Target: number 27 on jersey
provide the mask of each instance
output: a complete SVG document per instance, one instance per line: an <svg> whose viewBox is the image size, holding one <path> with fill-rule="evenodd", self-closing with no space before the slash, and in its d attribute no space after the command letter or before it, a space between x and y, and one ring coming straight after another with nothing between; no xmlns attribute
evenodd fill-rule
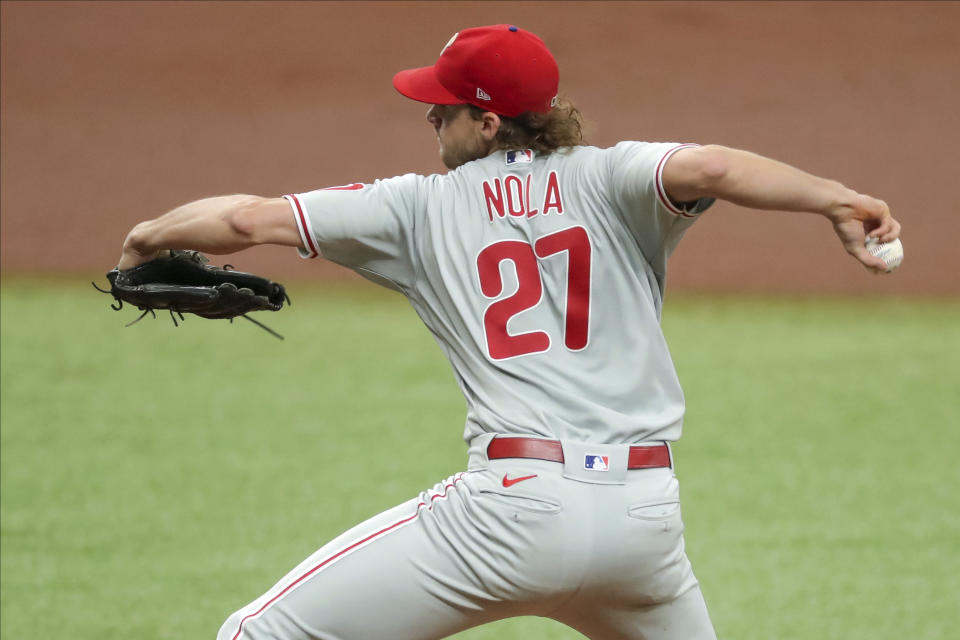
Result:
<svg viewBox="0 0 960 640"><path fill-rule="evenodd" d="M547 331L537 330L513 335L507 332L507 324L512 317L539 304L543 295L541 267L546 268L552 258L566 253L566 276L565 303L557 307L564 309L564 343L567 349L577 351L587 347L589 330L591 265L591 242L585 229L579 225L539 237L533 244L517 240L503 240L485 247L477 256L477 269L482 294L488 298L497 299L503 292L504 284L500 268L502 262L511 260L516 271L517 289L513 294L490 303L484 314L483 323L489 356L496 361L549 350L551 342Z"/></svg>

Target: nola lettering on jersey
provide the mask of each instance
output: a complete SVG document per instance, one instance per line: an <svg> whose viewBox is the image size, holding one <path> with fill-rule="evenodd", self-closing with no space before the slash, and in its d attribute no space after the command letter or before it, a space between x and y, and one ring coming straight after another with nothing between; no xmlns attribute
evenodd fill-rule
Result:
<svg viewBox="0 0 960 640"><path fill-rule="evenodd" d="M490 223L497 218L502 219L508 215L515 217L532 217L539 214L546 215L552 212L563 215L563 203L557 173L552 170L549 174L542 198L538 200L540 207L534 209L530 194L532 174L527 174L524 179L514 175L509 175L502 179L498 177L483 181L482 189Z"/></svg>

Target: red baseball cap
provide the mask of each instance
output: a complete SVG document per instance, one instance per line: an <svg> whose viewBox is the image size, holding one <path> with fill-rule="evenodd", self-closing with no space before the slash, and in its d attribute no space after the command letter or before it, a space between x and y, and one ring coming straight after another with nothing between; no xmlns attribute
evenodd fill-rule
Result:
<svg viewBox="0 0 960 640"><path fill-rule="evenodd" d="M393 85L402 95L421 102L446 105L468 103L507 117L514 117L528 111L547 113L556 104L559 76L556 61L541 39L529 32L514 26L501 24L467 29L455 34L443 49L435 65L402 71L393 76Z"/></svg>

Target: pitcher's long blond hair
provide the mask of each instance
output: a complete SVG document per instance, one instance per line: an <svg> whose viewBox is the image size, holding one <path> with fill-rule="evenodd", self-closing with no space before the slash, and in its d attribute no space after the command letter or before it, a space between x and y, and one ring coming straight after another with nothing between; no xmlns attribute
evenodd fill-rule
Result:
<svg viewBox="0 0 960 640"><path fill-rule="evenodd" d="M561 148L584 144L582 115L569 99L560 97L553 109L548 113L527 112L512 118L501 116L501 125L496 137L497 149L530 149L541 154L549 154ZM485 110L468 104L471 117L480 121Z"/></svg>

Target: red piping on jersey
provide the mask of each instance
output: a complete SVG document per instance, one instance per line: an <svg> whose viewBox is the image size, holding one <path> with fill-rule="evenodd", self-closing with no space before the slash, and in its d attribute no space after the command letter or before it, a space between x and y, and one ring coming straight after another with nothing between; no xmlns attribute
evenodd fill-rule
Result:
<svg viewBox="0 0 960 640"><path fill-rule="evenodd" d="M451 483L444 486L443 493L430 496L429 504L423 501L419 502L413 515L403 519L344 548L324 560L296 579L285 588L256 611L246 616L242 619L232 640L237 640L242 633L245 622L250 619L259 615L300 583L330 563L357 547L375 539L417 519L422 508L426 506L428 510L432 509L432 502L439 498L446 498L450 488L455 488L456 483L462 480L462 473L454 477Z"/></svg>
<svg viewBox="0 0 960 640"><path fill-rule="evenodd" d="M320 190L349 191L362 189L365 185L362 183L352 183L347 185L335 186L327 187Z"/></svg>
<svg viewBox="0 0 960 640"><path fill-rule="evenodd" d="M690 147L696 147L700 145L688 144L677 145L666 152L659 162L655 174L655 184L658 196L661 201L670 212L689 218L695 217L695 215L676 208L667 196L663 187L661 177L663 168L667 159L680 149Z"/></svg>
<svg viewBox="0 0 960 640"><path fill-rule="evenodd" d="M315 244L310 232L303 210L298 198L292 194L288 196L293 203L295 204L297 216L297 223L307 244L307 248L311 254L310 257L316 257L319 255L319 251Z"/></svg>

